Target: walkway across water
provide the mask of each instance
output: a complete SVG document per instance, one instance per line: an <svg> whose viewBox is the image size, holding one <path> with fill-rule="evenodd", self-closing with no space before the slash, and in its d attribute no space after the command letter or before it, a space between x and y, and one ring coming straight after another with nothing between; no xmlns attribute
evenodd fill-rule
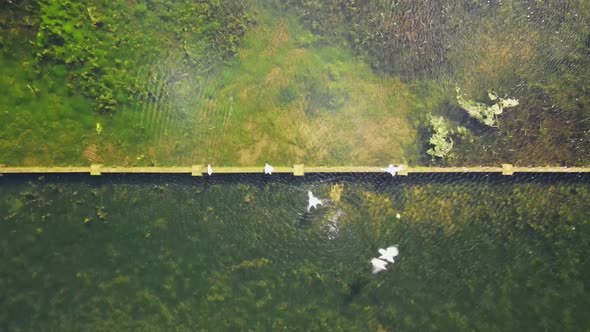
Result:
<svg viewBox="0 0 590 332"><path fill-rule="evenodd" d="M193 176L202 176L208 174L207 166L201 165L170 167L116 167L94 164L89 166L59 167L14 167L0 166L0 175L5 174L58 173L88 173L94 176L105 174L122 174L126 173L145 174L155 173L170 174L189 174ZM419 166L415 167L402 165L400 170L395 174L404 176L414 173L500 173L504 175L511 175L515 173L590 173L590 167L520 167L509 164L503 164L499 166L455 167L431 167ZM285 173L300 176L310 173L384 173L387 168L374 166L352 166L316 167L312 166L307 167L302 164L297 164L290 167L283 167L277 166L273 168L273 173ZM222 166L218 167L211 165L212 174L247 174L264 173L264 167L238 167Z"/></svg>

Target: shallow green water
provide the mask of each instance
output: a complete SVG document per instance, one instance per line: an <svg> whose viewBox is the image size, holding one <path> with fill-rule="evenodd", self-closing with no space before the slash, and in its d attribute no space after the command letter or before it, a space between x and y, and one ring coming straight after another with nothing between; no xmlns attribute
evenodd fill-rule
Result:
<svg viewBox="0 0 590 332"><path fill-rule="evenodd" d="M376 0L283 1L265 0L223 1L115 1L25 0L0 3L0 91L0 164L30 166L107 164L112 165L185 165L198 164L260 166L267 162L277 165L386 165L390 163L453 165L588 165L590 161L590 101L588 97L590 38L590 4L585 0L519 1L398 1L389 3ZM488 90L503 98L518 98L520 104L497 115L496 127L489 127L469 117L457 102L457 86L466 99L492 106ZM435 144L454 146L443 157L428 156L435 129L430 124L430 115L442 116L449 132Z"/></svg>
<svg viewBox="0 0 590 332"><path fill-rule="evenodd" d="M10 331L29 330L92 331L133 330L323 330L414 331L435 330L537 330L581 331L590 327L587 314L590 265L586 254L590 251L590 188L587 177L493 176L464 176L392 178L388 176L342 177L216 177L196 179L183 176L165 177L0 177L0 329ZM369 260L377 255L377 249L398 243L401 253L387 271L373 276ZM306 213L308 189L326 203L318 209Z"/></svg>

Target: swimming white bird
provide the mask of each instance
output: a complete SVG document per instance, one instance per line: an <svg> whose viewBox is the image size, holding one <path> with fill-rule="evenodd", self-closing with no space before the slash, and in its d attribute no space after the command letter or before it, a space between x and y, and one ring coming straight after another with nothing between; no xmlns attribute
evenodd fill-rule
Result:
<svg viewBox="0 0 590 332"><path fill-rule="evenodd" d="M385 172L389 173L393 176L395 176L398 171L402 170L402 166L395 166L392 164L390 164L388 168L382 169Z"/></svg>
<svg viewBox="0 0 590 332"><path fill-rule="evenodd" d="M386 249L379 249L378 251L381 255L378 259L383 259L389 261L390 263L394 263L394 261L393 257L396 257L399 253L398 247L396 246L391 246Z"/></svg>
<svg viewBox="0 0 590 332"><path fill-rule="evenodd" d="M207 173L210 177L212 173L213 173L212 168L210 164L208 164L207 169Z"/></svg>
<svg viewBox="0 0 590 332"><path fill-rule="evenodd" d="M272 173L274 169L274 167L273 167L267 163L265 163L264 169L264 173L267 174L272 174Z"/></svg>
<svg viewBox="0 0 590 332"><path fill-rule="evenodd" d="M308 192L309 201L307 211L309 212L311 207L313 207L317 209L317 204L322 205L322 201L319 199L313 196L313 192L309 191Z"/></svg>
<svg viewBox="0 0 590 332"><path fill-rule="evenodd" d="M386 270L387 261L383 261L383 260L376 258L372 258L371 261L373 269L371 273L376 274L382 271Z"/></svg>

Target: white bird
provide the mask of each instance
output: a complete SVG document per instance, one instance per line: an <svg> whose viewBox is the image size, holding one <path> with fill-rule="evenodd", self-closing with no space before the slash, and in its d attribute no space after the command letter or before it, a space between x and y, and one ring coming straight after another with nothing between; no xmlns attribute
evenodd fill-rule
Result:
<svg viewBox="0 0 590 332"><path fill-rule="evenodd" d="M313 192L309 191L308 192L309 201L307 211L309 212L311 207L313 207L317 209L317 204L322 205L322 201L319 199L313 196Z"/></svg>
<svg viewBox="0 0 590 332"><path fill-rule="evenodd" d="M379 249L378 251L381 255L378 259L383 259L389 261L390 263L394 263L394 261L393 257L396 257L399 253L398 247L396 246L391 246L386 249Z"/></svg>
<svg viewBox="0 0 590 332"><path fill-rule="evenodd" d="M376 258L372 258L371 261L373 269L371 273L376 274L382 271L386 270L387 261L383 261L383 260Z"/></svg>
<svg viewBox="0 0 590 332"><path fill-rule="evenodd" d="M402 170L402 166L395 166L392 164L390 164L388 168L382 169L385 172L389 173L393 176L395 176L398 171Z"/></svg>
<svg viewBox="0 0 590 332"><path fill-rule="evenodd" d="M267 174L272 174L272 173L274 169L274 167L273 167L267 163L265 163L264 169L264 173Z"/></svg>
<svg viewBox="0 0 590 332"><path fill-rule="evenodd" d="M397 219L401 219L401 215L398 213L396 213L396 217Z"/></svg>
<svg viewBox="0 0 590 332"><path fill-rule="evenodd" d="M208 164L207 169L207 173L210 177L212 173L213 173L212 168L210 164Z"/></svg>

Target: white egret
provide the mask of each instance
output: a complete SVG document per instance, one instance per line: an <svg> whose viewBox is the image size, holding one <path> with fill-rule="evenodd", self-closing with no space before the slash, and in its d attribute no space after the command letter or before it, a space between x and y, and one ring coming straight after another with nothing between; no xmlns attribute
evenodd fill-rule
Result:
<svg viewBox="0 0 590 332"><path fill-rule="evenodd" d="M309 212L311 207L313 207L317 209L317 204L322 205L322 201L319 199L313 196L313 193L310 191L308 191L309 202L308 204L307 211Z"/></svg>
<svg viewBox="0 0 590 332"><path fill-rule="evenodd" d="M377 258L373 258L371 261L373 269L371 273L376 274L382 271L386 270L387 261L383 261L383 260Z"/></svg>
<svg viewBox="0 0 590 332"><path fill-rule="evenodd" d="M388 168L382 169L385 172L389 173L393 176L395 176L397 173L398 172L402 170L402 166L395 166L392 164L390 164Z"/></svg>
<svg viewBox="0 0 590 332"><path fill-rule="evenodd" d="M273 167L267 163L265 163L264 169L264 173L267 174L272 174L272 173L274 169L274 167Z"/></svg>
<svg viewBox="0 0 590 332"><path fill-rule="evenodd" d="M207 173L210 177L212 173L213 173L212 168L210 164L208 164L207 169Z"/></svg>
<svg viewBox="0 0 590 332"><path fill-rule="evenodd" d="M390 263L394 263L394 261L393 257L396 257L399 253L398 247L396 246L391 246L386 249L379 249L378 251L381 255L378 259L383 259L389 261Z"/></svg>

